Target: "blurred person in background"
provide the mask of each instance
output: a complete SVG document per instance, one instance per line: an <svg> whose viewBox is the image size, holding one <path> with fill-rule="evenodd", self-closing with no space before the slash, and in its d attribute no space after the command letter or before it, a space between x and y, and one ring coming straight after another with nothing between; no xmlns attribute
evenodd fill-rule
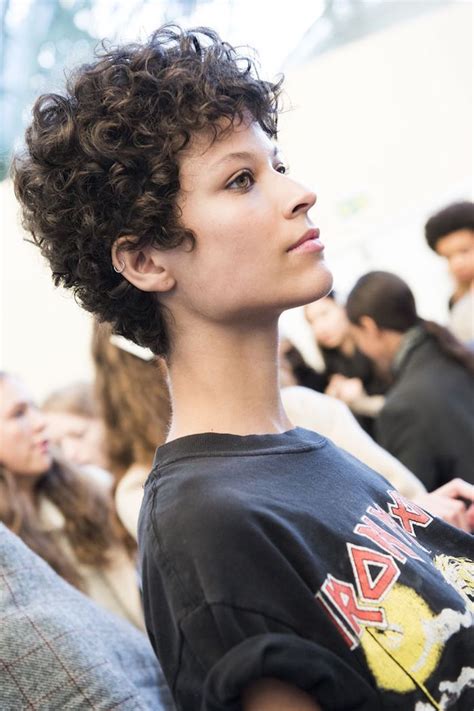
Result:
<svg viewBox="0 0 474 711"><path fill-rule="evenodd" d="M325 374L314 369L307 363L301 353L287 336L280 337L278 353L279 361L279 376L281 388L292 386L302 386L317 391L322 392L327 382L327 379Z"/></svg>
<svg viewBox="0 0 474 711"><path fill-rule="evenodd" d="M446 521L466 531L474 530L474 518L472 522L464 504L458 497L462 496L463 486L458 480L454 480L429 493L421 481L397 459L372 439L360 425L347 406L340 400L308 388L299 386L288 386L281 389L282 402L286 413L293 424L313 431L323 435L383 476L406 497Z"/></svg>
<svg viewBox="0 0 474 711"><path fill-rule="evenodd" d="M95 368L95 389L105 428L105 449L108 470L113 474L115 481L115 501L118 517L129 534L136 540L138 516L143 493L143 486L150 472L156 448L165 442L171 416L166 367L163 360L155 357L151 353L122 338L113 335L109 324L96 322L93 330L92 352Z"/></svg>
<svg viewBox="0 0 474 711"><path fill-rule="evenodd" d="M446 329L433 322L421 319L417 314L414 296L406 283L394 274L376 270L361 277L350 292L346 307L355 341L360 349L378 364L379 368L393 374L394 383L387 395L385 404L376 420L376 433L378 442L411 470L431 491L457 477L474 484L474 355Z"/></svg>
<svg viewBox="0 0 474 711"><path fill-rule="evenodd" d="M447 260L450 273L454 281L454 291L449 301L450 315L449 326L453 333L462 341L474 347L474 202L464 201L451 204L430 217L425 226L425 235L428 245L440 256Z"/></svg>
<svg viewBox="0 0 474 711"><path fill-rule="evenodd" d="M107 471L107 459L105 451L105 437L104 424L98 408L93 383L79 382L63 387L49 394L44 401L41 408L46 415L48 433L51 443L58 447L67 461L82 467L105 482L110 483L110 478Z"/></svg>
<svg viewBox="0 0 474 711"><path fill-rule="evenodd" d="M107 609L127 619L139 628L144 629L143 616L134 561L121 535L110 498L104 488L95 486L89 477L53 453L48 439L45 415L35 406L23 384L15 376L0 372L0 521L15 533L62 577Z"/></svg>
<svg viewBox="0 0 474 711"><path fill-rule="evenodd" d="M350 324L343 304L339 303L333 290L324 298L305 306L304 311L306 320L310 326L317 345L321 353L325 367L322 391L345 402L349 405L361 425L369 434L373 434L373 418L377 415L384 403L383 394L387 391L388 383L377 371L376 365L357 348L350 330Z"/></svg>

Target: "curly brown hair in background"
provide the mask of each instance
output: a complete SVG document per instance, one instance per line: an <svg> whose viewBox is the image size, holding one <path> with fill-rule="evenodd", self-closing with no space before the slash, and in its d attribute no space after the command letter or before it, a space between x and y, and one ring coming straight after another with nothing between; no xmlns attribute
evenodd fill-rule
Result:
<svg viewBox="0 0 474 711"><path fill-rule="evenodd" d="M209 28L185 30L169 24L155 32L146 43L105 51L94 63L81 67L69 80L65 94L48 94L40 97L33 108L33 121L26 133L26 152L14 159L13 172L16 194L22 206L24 224L50 263L55 283L72 289L81 306L113 325L114 331L160 355L168 355L170 347L165 314L155 294L141 291L113 271L110 248L119 237L130 237L128 249L152 246L162 249L174 248L188 238L193 246L193 234L181 224L176 202L179 189L179 155L196 132L208 131L214 140L231 128L231 122L249 112L270 138L276 136L278 102L281 80L275 84L259 80L253 60L240 55Z"/></svg>
<svg viewBox="0 0 474 711"><path fill-rule="evenodd" d="M150 470L156 448L165 442L171 414L166 368L163 360L158 358L147 361L123 350L109 341L113 331L107 323L96 324L93 331L92 351L96 372L96 395L105 425L106 433L106 451L109 461L109 469L118 481L133 464L141 464Z"/></svg>

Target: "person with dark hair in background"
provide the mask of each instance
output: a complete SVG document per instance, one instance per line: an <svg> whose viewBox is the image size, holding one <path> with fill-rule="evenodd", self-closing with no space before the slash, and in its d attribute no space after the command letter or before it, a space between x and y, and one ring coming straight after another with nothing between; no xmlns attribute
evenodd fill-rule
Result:
<svg viewBox="0 0 474 711"><path fill-rule="evenodd" d="M421 319L417 314L414 296L406 283L393 273L374 270L359 279L348 296L346 307L357 346L381 367L394 374L395 380L376 422L377 441L408 467L425 485L430 491L457 477L474 483L473 449L474 439L474 356L446 329L433 322Z"/></svg>
<svg viewBox="0 0 474 711"><path fill-rule="evenodd" d="M465 201L451 204L430 217L425 226L425 234L428 245L439 255L447 260L450 273L454 280L455 288L449 302L450 312L449 327L460 340L474 346L474 202Z"/></svg>
<svg viewBox="0 0 474 711"><path fill-rule="evenodd" d="M187 30L165 25L146 42L109 51L74 75L67 94L40 97L27 136L27 152L15 165L16 188L28 226L48 258L57 280L74 289L84 306L112 324L115 331L167 359L172 407L171 425L146 484L138 526L147 630L180 711L306 711L389 708L394 711L440 701L448 685L460 710L473 707L474 695L469 668L474 667L471 604L471 535L441 521L402 497L387 481L319 434L292 426L282 407L278 379L278 321L282 311L313 301L329 292L333 280L322 257L323 246L309 214L317 196L289 174L276 140L280 85L259 79L254 63L207 28ZM474 486L459 481L454 487L474 503ZM474 525L474 508L465 511L465 527Z"/></svg>
<svg viewBox="0 0 474 711"><path fill-rule="evenodd" d="M374 420L384 403L384 395L390 383L377 371L377 365L358 349L353 338L344 305L338 301L333 290L326 297L305 306L304 311L306 320L310 326L317 345L321 353L325 367L323 375L324 381L322 390L327 394L342 400L350 407L360 424L369 434L373 436Z"/></svg>

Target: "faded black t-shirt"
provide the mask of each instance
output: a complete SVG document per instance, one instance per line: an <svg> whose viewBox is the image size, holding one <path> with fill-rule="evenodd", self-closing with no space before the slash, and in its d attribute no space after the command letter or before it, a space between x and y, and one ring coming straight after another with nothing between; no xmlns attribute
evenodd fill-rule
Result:
<svg viewBox="0 0 474 711"><path fill-rule="evenodd" d="M448 709L471 711L474 707L473 538L433 517L401 497L383 478L320 435L298 428L282 434L244 436L205 434L181 438L159 448L146 486L139 527L146 624L179 710L238 711L242 690L254 679L273 676L306 690L327 711L383 709L393 711Z"/></svg>

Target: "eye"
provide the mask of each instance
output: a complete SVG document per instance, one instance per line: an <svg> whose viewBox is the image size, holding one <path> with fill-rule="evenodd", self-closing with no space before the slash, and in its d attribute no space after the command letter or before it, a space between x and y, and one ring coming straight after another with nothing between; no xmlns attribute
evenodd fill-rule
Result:
<svg viewBox="0 0 474 711"><path fill-rule="evenodd" d="M282 163L280 164L278 164L275 169L276 171L282 174L288 174L289 170L289 166L286 165Z"/></svg>
<svg viewBox="0 0 474 711"><path fill-rule="evenodd" d="M244 191L249 189L253 185L255 181L253 176L251 172L245 169L229 182L226 186L227 189Z"/></svg>
<svg viewBox="0 0 474 711"><path fill-rule="evenodd" d="M18 405L20 406L16 407L12 413L12 417L15 418L20 418L24 416L26 414L27 410L27 406L25 405Z"/></svg>

